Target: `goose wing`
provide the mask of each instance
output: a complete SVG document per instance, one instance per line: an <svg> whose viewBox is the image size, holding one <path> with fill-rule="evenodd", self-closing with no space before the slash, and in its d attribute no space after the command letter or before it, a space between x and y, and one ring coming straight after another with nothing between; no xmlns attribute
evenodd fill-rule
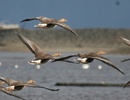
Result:
<svg viewBox="0 0 130 100"><path fill-rule="evenodd" d="M39 88L43 88L47 90L54 91L59 91L59 89L53 89L46 87L38 85L25 83L26 84L20 84L28 87Z"/></svg>
<svg viewBox="0 0 130 100"><path fill-rule="evenodd" d="M129 46L130 46L130 40L127 39L123 37L120 37L123 43Z"/></svg>
<svg viewBox="0 0 130 100"><path fill-rule="evenodd" d="M71 28L69 28L71 27L66 24L62 23L61 23L57 21L54 21L49 24L52 24L57 25L64 28L65 29L69 30L71 32L76 36L78 36L78 34Z"/></svg>
<svg viewBox="0 0 130 100"><path fill-rule="evenodd" d="M27 21L38 20L37 18L29 18L22 20L20 23Z"/></svg>
<svg viewBox="0 0 130 100"><path fill-rule="evenodd" d="M58 61L66 61L66 59L68 59L72 57L77 57L77 55L68 55L70 56L63 57L56 59L53 60L52 63ZM68 60L68 62L69 62L69 61Z"/></svg>
<svg viewBox="0 0 130 100"><path fill-rule="evenodd" d="M0 80L4 82L9 85L9 86L14 85L18 83L18 81L12 79L1 77L0 76Z"/></svg>
<svg viewBox="0 0 130 100"><path fill-rule="evenodd" d="M73 61L69 60L61 60L64 62L77 64L80 64L80 62Z"/></svg>
<svg viewBox="0 0 130 100"><path fill-rule="evenodd" d="M124 72L122 71L118 68L108 59L104 57L97 55L98 56L94 56L90 57L93 58L102 62L112 67L117 70L124 75Z"/></svg>
<svg viewBox="0 0 130 100"><path fill-rule="evenodd" d="M4 82L6 82L4 83L9 85L9 81L8 83L9 79L2 77L0 77L0 80Z"/></svg>
<svg viewBox="0 0 130 100"><path fill-rule="evenodd" d="M43 54L43 53L42 49L38 47L35 43L24 37L24 36L19 33L19 34L16 35L19 37L19 38L28 48L35 56L36 57Z"/></svg>
<svg viewBox="0 0 130 100"><path fill-rule="evenodd" d="M128 81L124 86L123 88L127 87L126 86L130 84L130 81Z"/></svg>
<svg viewBox="0 0 130 100"><path fill-rule="evenodd" d="M10 91L8 91L3 88L2 90L1 88L1 91L11 96L13 96L20 99L25 100L27 99L25 99L20 96L14 94Z"/></svg>
<svg viewBox="0 0 130 100"><path fill-rule="evenodd" d="M122 62L129 61L130 59L130 58L128 58L121 61Z"/></svg>

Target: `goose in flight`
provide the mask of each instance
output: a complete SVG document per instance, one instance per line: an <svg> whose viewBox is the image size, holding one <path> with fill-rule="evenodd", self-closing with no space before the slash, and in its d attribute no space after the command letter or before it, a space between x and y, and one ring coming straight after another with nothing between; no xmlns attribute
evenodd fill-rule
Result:
<svg viewBox="0 0 130 100"><path fill-rule="evenodd" d="M20 23L27 21L38 20L40 21L40 23L36 25L33 26L36 28L42 28L47 29L52 28L57 26L64 27L62 28L66 29L71 32L76 36L78 36L78 35L71 27L66 24L63 24L68 21L64 18L60 18L62 19L57 20L53 18L49 18L41 16L33 18L28 18L21 21Z"/></svg>
<svg viewBox="0 0 130 100"><path fill-rule="evenodd" d="M53 60L52 62L61 61L70 62L71 63L75 63L75 62L67 60L65 59L68 59L72 57L79 57L76 61L76 63L80 63L84 64L91 63L93 60L94 62L94 59L98 60L112 67L117 70L122 74L124 75L124 72L122 71L118 68L108 59L100 55L105 54L105 52L103 51L98 51L100 52L95 52L97 53L93 52L82 54L78 53L78 54L71 55L64 57L58 58Z"/></svg>
<svg viewBox="0 0 130 100"><path fill-rule="evenodd" d="M41 48L36 45L35 43L30 40L26 38L22 35L19 33L17 35L19 38L28 48L35 56L35 58L31 61L27 62L30 64L37 65L43 64L55 58L56 57L58 57L62 55L60 53L48 54L44 53Z"/></svg>
<svg viewBox="0 0 130 100"><path fill-rule="evenodd" d="M23 89L25 87L29 87L38 88L42 88L52 91L59 91L59 89L53 89L42 86L37 85L35 81L34 80L30 80L26 82L18 81L8 78L0 77L0 80L4 82L6 82L2 84L7 84L11 90L12 91L19 91Z"/></svg>

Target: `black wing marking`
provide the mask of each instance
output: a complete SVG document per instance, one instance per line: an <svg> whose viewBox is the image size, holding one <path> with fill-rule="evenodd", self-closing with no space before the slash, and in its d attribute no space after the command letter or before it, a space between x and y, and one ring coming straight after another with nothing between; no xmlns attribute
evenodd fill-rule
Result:
<svg viewBox="0 0 130 100"><path fill-rule="evenodd" d="M62 27L68 30L74 34L74 35L78 37L78 34L71 28L66 24L55 21L50 23L53 24L54 24Z"/></svg>
<svg viewBox="0 0 130 100"><path fill-rule="evenodd" d="M121 60L121 62L129 61L130 59L130 58L126 58L128 59Z"/></svg>
<svg viewBox="0 0 130 100"><path fill-rule="evenodd" d="M70 56L63 57L56 59L54 59L51 63L58 61L65 61L65 60L70 58L73 57L77 57L77 55L68 55Z"/></svg>
<svg viewBox="0 0 130 100"><path fill-rule="evenodd" d="M69 60L62 60L62 62L72 63L76 64L80 64L80 62L73 61Z"/></svg>
<svg viewBox="0 0 130 100"><path fill-rule="evenodd" d="M127 87L126 86L130 84L130 81L128 81L124 86L123 88Z"/></svg>
<svg viewBox="0 0 130 100"><path fill-rule="evenodd" d="M125 73L118 68L108 59L104 57L100 56L96 55L98 56L93 56L92 58L96 59L112 67L117 70L122 74L124 75Z"/></svg>
<svg viewBox="0 0 130 100"><path fill-rule="evenodd" d="M19 22L21 23L27 21L38 20L37 18L29 18L25 19Z"/></svg>

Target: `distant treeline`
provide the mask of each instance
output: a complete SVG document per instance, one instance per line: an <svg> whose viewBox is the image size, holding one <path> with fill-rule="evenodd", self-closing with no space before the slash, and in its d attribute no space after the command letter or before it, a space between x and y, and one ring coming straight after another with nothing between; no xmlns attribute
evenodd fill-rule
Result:
<svg viewBox="0 0 130 100"><path fill-rule="evenodd" d="M27 30L27 29L9 30L0 30L0 45L1 51L4 50L16 50L21 51L28 50L22 43L18 38L16 35L16 32L18 32L22 34L29 39L33 41L40 46L43 50L47 50L51 51L55 50L68 51L80 51L78 50L85 51L85 50L88 51L106 50L112 53L120 53L120 52L124 53L128 53L130 52L130 48L122 43L119 37L122 36L127 38L130 39L130 29L98 29L100 28L94 29L89 29L85 28L87 29L75 29L75 30L79 36L79 37L74 36L72 33L66 30L62 29L63 30L55 29L47 30L43 29ZM23 47L26 49L21 49L21 47Z"/></svg>

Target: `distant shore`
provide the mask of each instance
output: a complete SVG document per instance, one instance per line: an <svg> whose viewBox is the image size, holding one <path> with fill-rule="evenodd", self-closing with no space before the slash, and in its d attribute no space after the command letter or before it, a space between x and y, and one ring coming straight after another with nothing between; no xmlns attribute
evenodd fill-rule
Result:
<svg viewBox="0 0 130 100"><path fill-rule="evenodd" d="M18 31L24 35L24 36L33 41L46 52L92 52L90 51L95 52L101 50L103 50L109 53L120 54L129 54L130 52L130 48L124 44L123 44L119 38L121 36L125 37L129 39L130 39L130 29L75 29L75 30L79 36L78 38L68 31L63 29L64 30L53 29L49 30L39 29L34 30L20 29L16 29L12 30L0 30L0 51L5 52L3 51L20 52L30 52L26 46L19 40L15 33L16 32Z"/></svg>

